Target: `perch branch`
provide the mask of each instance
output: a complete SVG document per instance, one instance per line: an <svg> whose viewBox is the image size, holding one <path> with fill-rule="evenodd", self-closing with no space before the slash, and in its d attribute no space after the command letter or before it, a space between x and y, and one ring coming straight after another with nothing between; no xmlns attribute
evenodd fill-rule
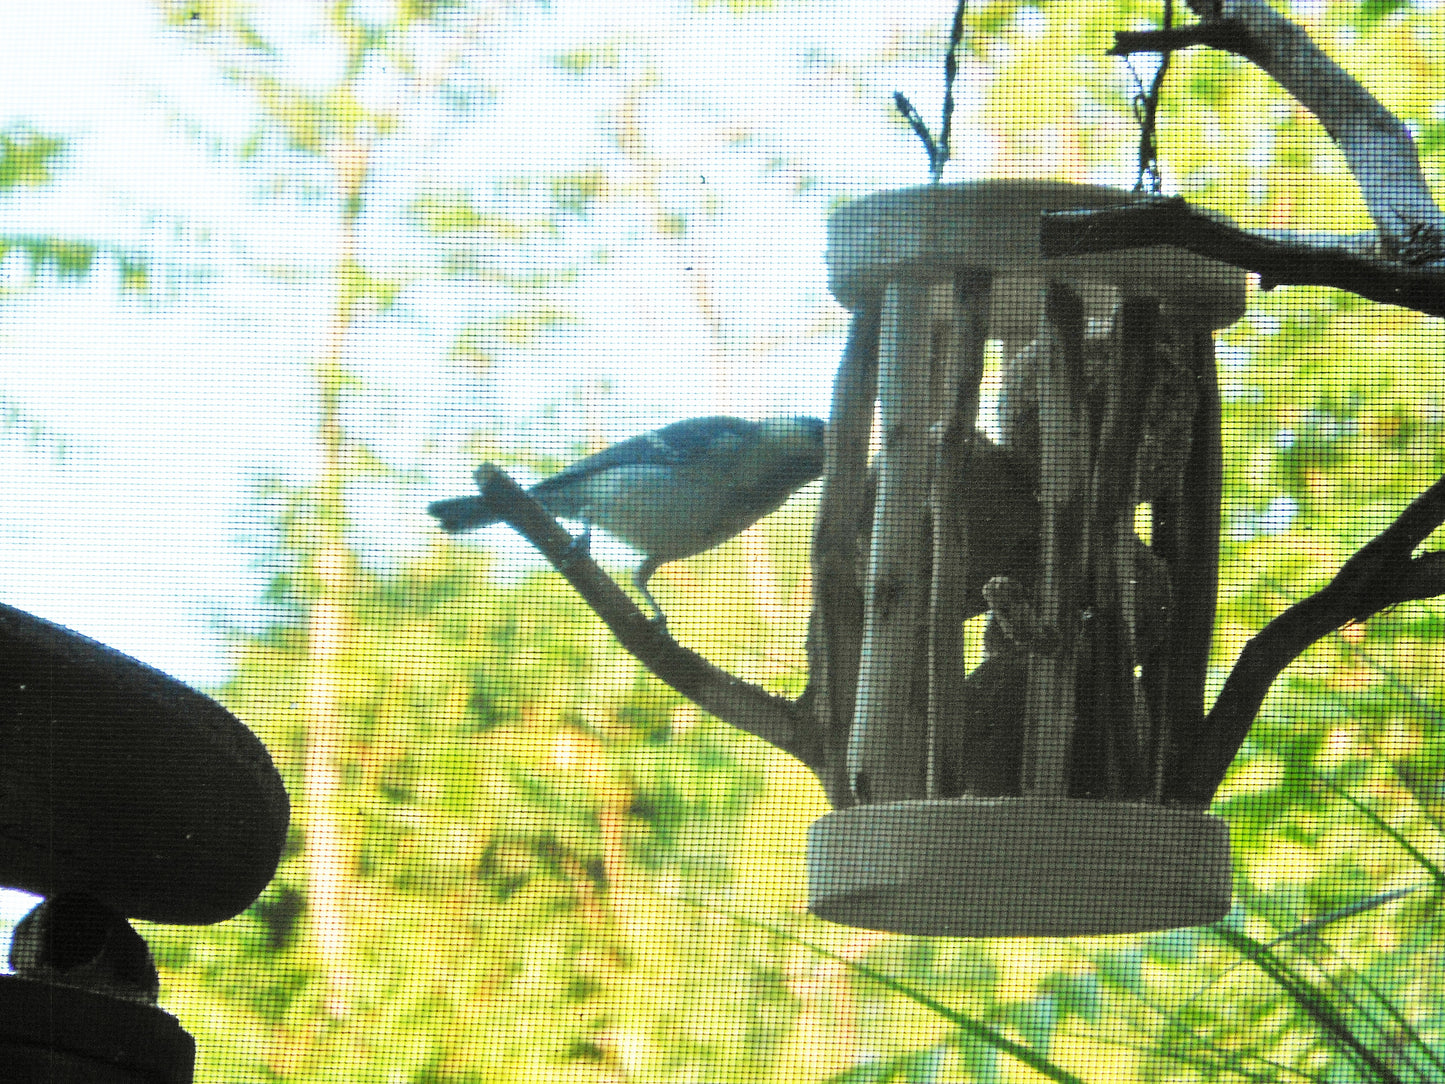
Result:
<svg viewBox="0 0 1445 1084"><path fill-rule="evenodd" d="M1348 560L1324 589L1284 610L1246 644L1199 732L1181 735L1176 780L1166 793L1173 802L1203 806L1209 802L1238 750L1275 678L1312 643L1345 624L1361 622L1392 605L1445 593L1445 550L1411 556L1416 547L1445 520L1445 478L1440 479L1412 502L1391 525Z"/></svg>
<svg viewBox="0 0 1445 1084"><path fill-rule="evenodd" d="M1365 298L1436 316L1445 316L1445 267L1411 268L1375 255L1375 235L1341 235L1312 232L1242 230L1189 206L1182 197L1145 198L1127 206L1098 210L1047 212L1042 215L1040 242L1043 257L1050 258L1166 244L1258 273L1265 290L1278 285L1321 285L1347 290Z"/></svg>
<svg viewBox="0 0 1445 1084"><path fill-rule="evenodd" d="M1303 29L1275 11L1265 0L1188 0L1204 22L1199 26L1176 30L1118 35L1113 52L1120 55L1135 51L1163 51L1200 43L1236 54L1257 65L1315 115L1344 156L1378 229L1385 253L1409 266L1439 262L1445 257L1445 219L1427 187L1414 143L1405 125L1315 44Z"/></svg>
<svg viewBox="0 0 1445 1084"><path fill-rule="evenodd" d="M803 706L736 678L681 645L648 618L606 572L577 548L573 537L497 466L485 463L474 474L482 496L499 517L523 535L560 572L615 635L623 647L666 684L723 721L764 740L797 758L822 778L822 751L812 716Z"/></svg>

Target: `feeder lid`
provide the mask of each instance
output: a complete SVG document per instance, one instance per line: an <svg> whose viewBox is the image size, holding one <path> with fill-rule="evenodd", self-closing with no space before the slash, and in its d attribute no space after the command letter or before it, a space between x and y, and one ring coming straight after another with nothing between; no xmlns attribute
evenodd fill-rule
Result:
<svg viewBox="0 0 1445 1084"><path fill-rule="evenodd" d="M123 915L159 922L205 924L230 918L252 903L274 874L288 827L289 800L267 750L249 729L216 702L160 672L103 644L9 606L0 605L0 884L49 896L73 890L86 892Z"/></svg>
<svg viewBox="0 0 1445 1084"><path fill-rule="evenodd" d="M922 936L1055 936L1136 932L1206 924L1223 917L1230 907L1232 884L1228 826L1222 819L1199 810L1131 803L1061 798L958 798L902 801L854 807L827 814L811 826L807 840L811 912L842 924Z"/></svg>
<svg viewBox="0 0 1445 1084"><path fill-rule="evenodd" d="M990 323L991 337L1032 339L1038 325L1038 291L1050 278L1068 281L1081 291L1092 315L1103 316L1118 293L1157 297L1190 312L1212 329L1227 326L1244 315L1247 294L1245 271L1166 245L1044 260L1039 247L1040 215L1046 211L1116 207L1140 200L1136 194L1108 187L1033 180L991 180L948 185L933 185L876 193L841 206L829 219L827 257L830 289L841 304L852 310L891 281L946 282L969 270L990 273L995 281Z"/></svg>

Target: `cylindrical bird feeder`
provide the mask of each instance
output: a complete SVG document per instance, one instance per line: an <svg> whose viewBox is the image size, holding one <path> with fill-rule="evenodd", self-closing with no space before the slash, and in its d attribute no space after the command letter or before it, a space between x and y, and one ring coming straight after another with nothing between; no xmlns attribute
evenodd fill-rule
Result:
<svg viewBox="0 0 1445 1084"><path fill-rule="evenodd" d="M1227 826L1199 809L1172 804L1168 786L1179 735L1200 724L1216 592L1220 497L1219 409L1212 334L1244 313L1243 272L1163 247L1044 261L1037 252L1041 212L1118 205L1137 198L1113 189L1041 182L987 182L882 193L843 207L830 222L828 259L833 293L853 314L853 330L835 391L828 470L815 541L814 682L841 806L809 830L811 910L833 921L914 934L969 936L1108 933L1200 924L1222 916L1232 898ZM964 620L986 613L981 663L966 668ZM876 415L878 452L870 467L866 451Z"/></svg>

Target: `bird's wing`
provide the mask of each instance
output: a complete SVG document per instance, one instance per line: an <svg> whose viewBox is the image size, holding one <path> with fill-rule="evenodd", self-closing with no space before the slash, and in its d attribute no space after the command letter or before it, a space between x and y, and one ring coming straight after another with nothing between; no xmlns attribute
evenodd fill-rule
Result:
<svg viewBox="0 0 1445 1084"><path fill-rule="evenodd" d="M712 416L684 420L620 442L576 462L537 484L532 491L538 495L580 479L614 468L642 466L675 467L687 464L702 455L725 452L729 443L741 447L759 423L726 416Z"/></svg>

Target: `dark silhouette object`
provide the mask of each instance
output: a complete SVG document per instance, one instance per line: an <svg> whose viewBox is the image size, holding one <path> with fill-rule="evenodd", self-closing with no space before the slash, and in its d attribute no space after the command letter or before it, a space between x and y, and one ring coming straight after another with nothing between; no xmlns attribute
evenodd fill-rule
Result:
<svg viewBox="0 0 1445 1084"><path fill-rule="evenodd" d="M241 722L213 701L150 667L83 636L10 607L0 606L0 883L50 897L22 920L13 937L9 961L16 975L0 977L0 1078L19 1084L187 1084L192 1078L194 1042L173 1017L156 1007L159 983L147 946L125 918L200 925L232 917L250 904L274 875L289 822L289 802L276 769L262 744Z"/></svg>
<svg viewBox="0 0 1445 1084"><path fill-rule="evenodd" d="M123 915L164 923L207 924L233 917L253 901L274 874L289 820L289 801L264 745L239 721L210 698L118 651L11 607L0 606L0 883L48 896L83 890Z"/></svg>
<svg viewBox="0 0 1445 1084"><path fill-rule="evenodd" d="M0 978L0 1050L5 1080L51 1084L129 1084L140 1081L179 1084L192 1080L195 1043L174 1018L155 1007L159 982L145 942L122 917L90 896L73 892L41 903L19 923L11 943L10 964L17 974Z"/></svg>
<svg viewBox="0 0 1445 1084"><path fill-rule="evenodd" d="M145 1004L155 1005L159 995L159 979L144 939L121 917L88 895L71 893L42 902L25 916L14 931L9 956L10 966L22 977L101 992Z"/></svg>

